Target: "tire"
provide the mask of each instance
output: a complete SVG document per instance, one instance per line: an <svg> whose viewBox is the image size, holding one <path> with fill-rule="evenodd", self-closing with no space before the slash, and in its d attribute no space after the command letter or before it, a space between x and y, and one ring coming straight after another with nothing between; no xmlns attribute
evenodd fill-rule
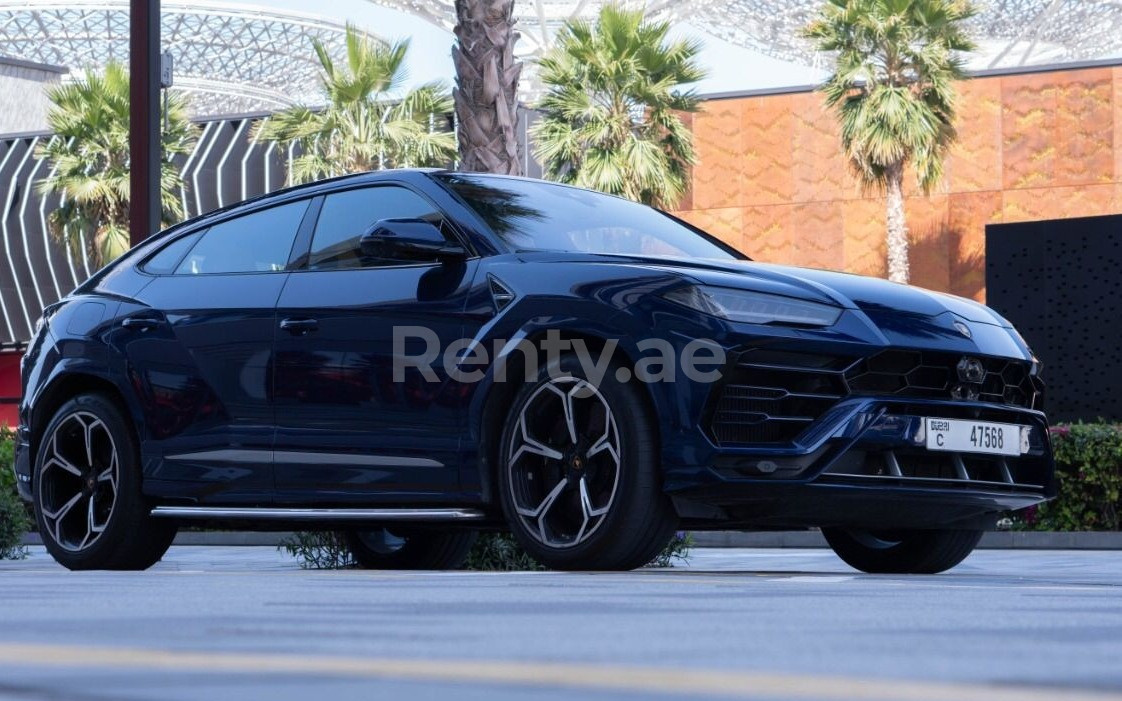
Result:
<svg viewBox="0 0 1122 701"><path fill-rule="evenodd" d="M476 538L476 533L469 531L438 532L434 531L402 531L383 529L374 531L346 531L345 536L347 544L358 565L364 569L434 570L454 570L462 567Z"/></svg>
<svg viewBox="0 0 1122 701"><path fill-rule="evenodd" d="M982 535L982 530L921 530L873 531L833 528L821 530L829 545L840 558L854 568L869 573L918 574L936 574L952 568L960 563L974 550Z"/></svg>
<svg viewBox="0 0 1122 701"><path fill-rule="evenodd" d="M499 447L497 482L504 513L515 537L531 556L547 567L562 570L628 570L648 564L667 544L677 525L677 516L662 489L657 431L652 413L636 383L621 381L612 365L598 387L592 384L574 354L559 358L552 367L541 367L537 377L518 392L510 408Z"/></svg>
<svg viewBox="0 0 1122 701"><path fill-rule="evenodd" d="M170 546L177 530L173 525L153 519L141 489L141 475L136 442L128 421L112 399L102 394L91 393L76 396L60 407L43 432L37 452L33 495L37 525L45 546L55 560L70 570L143 570L158 562Z"/></svg>

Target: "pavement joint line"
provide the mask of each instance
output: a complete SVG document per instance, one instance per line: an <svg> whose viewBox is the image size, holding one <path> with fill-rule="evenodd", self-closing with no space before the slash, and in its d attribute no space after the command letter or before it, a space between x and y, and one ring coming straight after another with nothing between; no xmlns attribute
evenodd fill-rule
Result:
<svg viewBox="0 0 1122 701"><path fill-rule="evenodd" d="M625 691L666 695L707 695L742 698L804 699L882 701L1051 701L1121 701L1122 693L1061 687L1037 688L1019 685L838 677L816 677L782 673L595 665L583 663L453 659L415 659L309 656L266 653L223 652L43 644L0 642L0 664L68 668L154 670L183 672L304 675L488 685Z"/></svg>

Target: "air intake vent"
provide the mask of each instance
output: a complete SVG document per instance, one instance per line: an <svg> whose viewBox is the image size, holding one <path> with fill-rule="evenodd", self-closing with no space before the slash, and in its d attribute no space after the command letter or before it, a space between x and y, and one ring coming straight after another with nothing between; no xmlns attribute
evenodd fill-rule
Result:
<svg viewBox="0 0 1122 701"><path fill-rule="evenodd" d="M844 369L853 362L852 358L768 349L752 349L740 355L712 409L710 425L712 435L720 444L771 443L786 443L794 440L814 421L845 396Z"/></svg>
<svg viewBox="0 0 1122 701"><path fill-rule="evenodd" d="M514 300L515 294L512 292L495 277L492 275L488 275L490 291L497 310L501 311Z"/></svg>

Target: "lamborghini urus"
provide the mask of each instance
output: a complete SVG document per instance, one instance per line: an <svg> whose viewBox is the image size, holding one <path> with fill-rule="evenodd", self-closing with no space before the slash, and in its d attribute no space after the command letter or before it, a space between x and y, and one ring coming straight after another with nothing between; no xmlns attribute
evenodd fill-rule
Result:
<svg viewBox="0 0 1122 701"><path fill-rule="evenodd" d="M272 193L172 227L131 250L46 310L25 356L15 468L22 496L34 503L39 530L52 556L68 568L140 569L159 561L181 524L343 531L360 562L368 567L449 568L459 565L478 530L510 530L532 556L552 568L612 570L643 566L663 548L676 530L819 528L842 560L866 572L934 573L957 565L1004 512L1042 502L1053 494L1053 466L1037 360L1018 334L997 312L969 300L865 277L758 263L674 216L615 197L527 179L438 171L403 170L354 175Z"/></svg>

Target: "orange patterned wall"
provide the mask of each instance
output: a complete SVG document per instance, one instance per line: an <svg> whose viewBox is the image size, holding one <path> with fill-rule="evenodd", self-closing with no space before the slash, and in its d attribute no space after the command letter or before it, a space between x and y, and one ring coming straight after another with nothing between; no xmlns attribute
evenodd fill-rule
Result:
<svg viewBox="0 0 1122 701"><path fill-rule="evenodd" d="M912 284L985 300L984 242L986 224L1122 213L1122 65L974 78L960 84L959 140L947 161L945 182L927 197L908 184L907 214L912 246ZM834 115L824 109L820 93L794 93L708 100L692 119L699 164L694 168L691 192L682 203L679 215L727 241L756 259L884 276L884 200L861 192L841 153Z"/></svg>

